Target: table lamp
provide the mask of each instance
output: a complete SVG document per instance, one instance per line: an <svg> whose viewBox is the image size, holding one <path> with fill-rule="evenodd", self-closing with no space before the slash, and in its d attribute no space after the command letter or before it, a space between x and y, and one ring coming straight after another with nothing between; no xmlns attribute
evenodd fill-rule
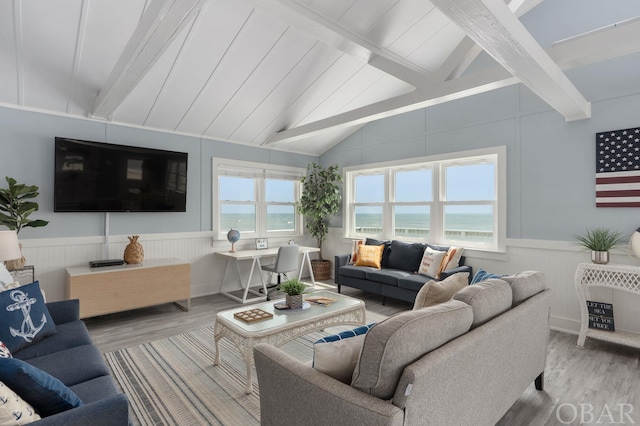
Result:
<svg viewBox="0 0 640 426"><path fill-rule="evenodd" d="M5 231L0 231L0 263L9 260L20 259L22 255L21 252L18 240L17 233L15 230L9 230Z"/></svg>

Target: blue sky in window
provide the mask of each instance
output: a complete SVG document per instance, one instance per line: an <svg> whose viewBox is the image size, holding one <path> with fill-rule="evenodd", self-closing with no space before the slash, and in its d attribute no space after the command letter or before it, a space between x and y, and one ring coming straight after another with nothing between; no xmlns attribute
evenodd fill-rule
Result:
<svg viewBox="0 0 640 426"><path fill-rule="evenodd" d="M446 196L448 201L483 201L495 199L495 166L491 164L472 164L474 165L452 166L446 168ZM412 202L431 201L433 197L433 183L431 170L422 169L416 170L395 172L396 181L395 190L396 202ZM379 174L358 176L356 180L356 203L384 203L384 174ZM470 213L485 214L492 213L492 209L487 206L462 206L447 211L452 214L466 214ZM358 211L362 213L377 213L378 209L366 206L361 206Z"/></svg>

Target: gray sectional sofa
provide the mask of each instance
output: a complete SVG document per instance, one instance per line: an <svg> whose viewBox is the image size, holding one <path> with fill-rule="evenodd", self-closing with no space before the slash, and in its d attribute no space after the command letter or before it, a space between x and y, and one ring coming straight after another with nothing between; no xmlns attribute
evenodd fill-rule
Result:
<svg viewBox="0 0 640 426"><path fill-rule="evenodd" d="M15 358L24 361L58 379L80 398L83 405L45 417L31 424L38 425L83 425L100 426L129 424L128 405L128 398L118 390L102 355L93 344L84 322L79 319L79 300L74 300L46 303L49 314L55 323L56 333L11 354ZM23 399L28 399L17 390L13 389Z"/></svg>
<svg viewBox="0 0 640 426"><path fill-rule="evenodd" d="M494 425L532 383L542 392L549 334L551 290L547 289L545 276L538 272L525 272L513 276L489 280L467 286L455 294L452 300L438 305L402 312L375 325L366 332L350 383L343 383L290 356L278 348L265 344L255 345L254 356L260 390L261 425L312 425L354 424L381 425Z"/></svg>
<svg viewBox="0 0 640 426"><path fill-rule="evenodd" d="M368 238L364 244L369 245L385 245L382 258L381 269L365 266L355 266L349 264L351 254L335 255L334 270L334 280L340 293L342 286L347 286L383 296L383 302L388 297L413 303L418 292L428 280L442 280L458 272L469 272L469 279L473 278L472 267L464 265L465 257L461 257L458 267L446 272L442 272L438 278L417 273L425 248L430 247L435 250L447 251L450 247L429 244L413 243L407 243L395 240L386 242Z"/></svg>

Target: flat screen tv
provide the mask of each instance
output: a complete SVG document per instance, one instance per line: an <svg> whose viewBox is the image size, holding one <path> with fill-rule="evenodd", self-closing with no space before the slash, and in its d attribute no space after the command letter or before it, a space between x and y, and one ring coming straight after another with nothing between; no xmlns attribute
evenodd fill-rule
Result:
<svg viewBox="0 0 640 426"><path fill-rule="evenodd" d="M187 153L112 144L55 137L54 212L186 212L187 175Z"/></svg>

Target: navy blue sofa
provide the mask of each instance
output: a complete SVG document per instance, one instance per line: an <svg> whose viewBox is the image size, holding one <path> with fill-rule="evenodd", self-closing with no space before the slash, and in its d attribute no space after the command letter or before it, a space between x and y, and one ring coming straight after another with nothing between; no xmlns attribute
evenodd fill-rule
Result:
<svg viewBox="0 0 640 426"><path fill-rule="evenodd" d="M351 254L335 255L334 272L334 279L340 293L342 285L352 287L383 296L383 305L387 297L413 303L418 292L428 280L442 280L456 273L463 272L469 272L469 283L473 276L471 267L464 265L465 257L461 257L458 267L446 272L442 272L438 279L425 275L417 273L421 262L424 251L427 246L440 251L447 251L450 247L429 244L413 243L407 243L394 240L390 242L377 240L368 238L364 244L371 245L385 244L381 264L381 269L365 266L359 266L349 265Z"/></svg>
<svg viewBox="0 0 640 426"><path fill-rule="evenodd" d="M13 357L24 361L50 374L67 386L82 400L83 405L42 419L31 424L38 425L83 425L100 426L129 424L128 398L118 390L102 355L93 344L84 322L79 319L79 300L68 300L48 303L47 308L56 326L56 333L13 353Z"/></svg>

